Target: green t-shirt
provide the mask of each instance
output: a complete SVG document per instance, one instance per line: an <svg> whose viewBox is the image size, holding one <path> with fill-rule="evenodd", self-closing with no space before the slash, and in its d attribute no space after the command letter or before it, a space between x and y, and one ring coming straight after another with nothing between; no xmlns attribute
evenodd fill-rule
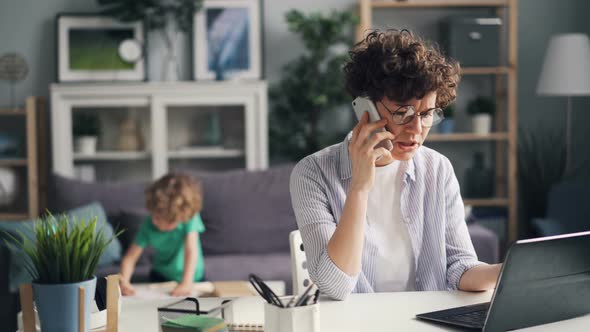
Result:
<svg viewBox="0 0 590 332"><path fill-rule="evenodd" d="M143 248L150 246L154 248L155 252L152 261L152 269L170 280L181 281L184 269L184 255L185 239L187 235L192 232L202 233L206 230L199 213L185 223L180 223L174 230L162 232L153 224L150 216L141 226L135 238L135 244ZM194 281L199 281L203 279L204 271L204 264L201 243L197 236L197 262L194 277Z"/></svg>

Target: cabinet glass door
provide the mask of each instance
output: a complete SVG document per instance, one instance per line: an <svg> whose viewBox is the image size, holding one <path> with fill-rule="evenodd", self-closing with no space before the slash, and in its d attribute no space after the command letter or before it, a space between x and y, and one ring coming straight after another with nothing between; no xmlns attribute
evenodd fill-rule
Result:
<svg viewBox="0 0 590 332"><path fill-rule="evenodd" d="M249 142L247 125L248 121L248 108L247 104L232 103L226 104L222 102L209 103L197 104L183 103L179 105L166 104L165 108L166 126L166 151L167 163L169 171L180 170L196 170L217 171L248 168L248 160L253 158L252 142Z"/></svg>
<svg viewBox="0 0 590 332"><path fill-rule="evenodd" d="M71 108L72 124L74 173L78 179L89 181L123 181L148 180L152 179L151 146L151 125L149 108L145 106L111 106L107 107L85 106L75 106Z"/></svg>

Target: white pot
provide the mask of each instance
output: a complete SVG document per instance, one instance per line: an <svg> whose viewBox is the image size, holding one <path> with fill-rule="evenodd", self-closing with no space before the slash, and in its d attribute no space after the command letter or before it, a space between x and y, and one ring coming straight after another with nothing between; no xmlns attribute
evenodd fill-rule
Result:
<svg viewBox="0 0 590 332"><path fill-rule="evenodd" d="M491 128L492 118L490 114L479 114L472 116L473 133L477 134L482 135L488 134L491 132Z"/></svg>
<svg viewBox="0 0 590 332"><path fill-rule="evenodd" d="M191 68L192 59L190 55L192 51L189 34L179 31L173 16L168 16L166 26L161 30L156 30L148 32L148 39L147 48L148 56L147 67L148 79L151 81L179 81L192 79ZM166 38L170 39L166 43Z"/></svg>
<svg viewBox="0 0 590 332"><path fill-rule="evenodd" d="M92 155L96 153L97 141L98 138L95 136L80 136L75 138L75 151L78 153L86 155Z"/></svg>

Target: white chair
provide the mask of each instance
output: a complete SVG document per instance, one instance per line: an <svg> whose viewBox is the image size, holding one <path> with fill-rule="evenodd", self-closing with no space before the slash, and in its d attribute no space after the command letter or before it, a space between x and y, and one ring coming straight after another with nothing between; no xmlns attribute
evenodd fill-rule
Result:
<svg viewBox="0 0 590 332"><path fill-rule="evenodd" d="M299 229L291 232L289 237L292 269L293 295L301 295L311 283L307 267L306 257L300 232Z"/></svg>

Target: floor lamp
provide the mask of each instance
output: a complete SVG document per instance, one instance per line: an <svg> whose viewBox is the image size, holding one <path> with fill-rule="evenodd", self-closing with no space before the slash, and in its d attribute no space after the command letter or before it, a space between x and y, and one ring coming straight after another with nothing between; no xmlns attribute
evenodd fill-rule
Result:
<svg viewBox="0 0 590 332"><path fill-rule="evenodd" d="M568 174L572 167L571 162L571 98L574 96L585 96L590 95L590 42L586 34L578 33L571 33L569 34L561 34L553 36L550 41L547 48L541 73L537 87L537 94L548 96L564 96L567 98L566 119L566 162L564 171L564 175Z"/></svg>

